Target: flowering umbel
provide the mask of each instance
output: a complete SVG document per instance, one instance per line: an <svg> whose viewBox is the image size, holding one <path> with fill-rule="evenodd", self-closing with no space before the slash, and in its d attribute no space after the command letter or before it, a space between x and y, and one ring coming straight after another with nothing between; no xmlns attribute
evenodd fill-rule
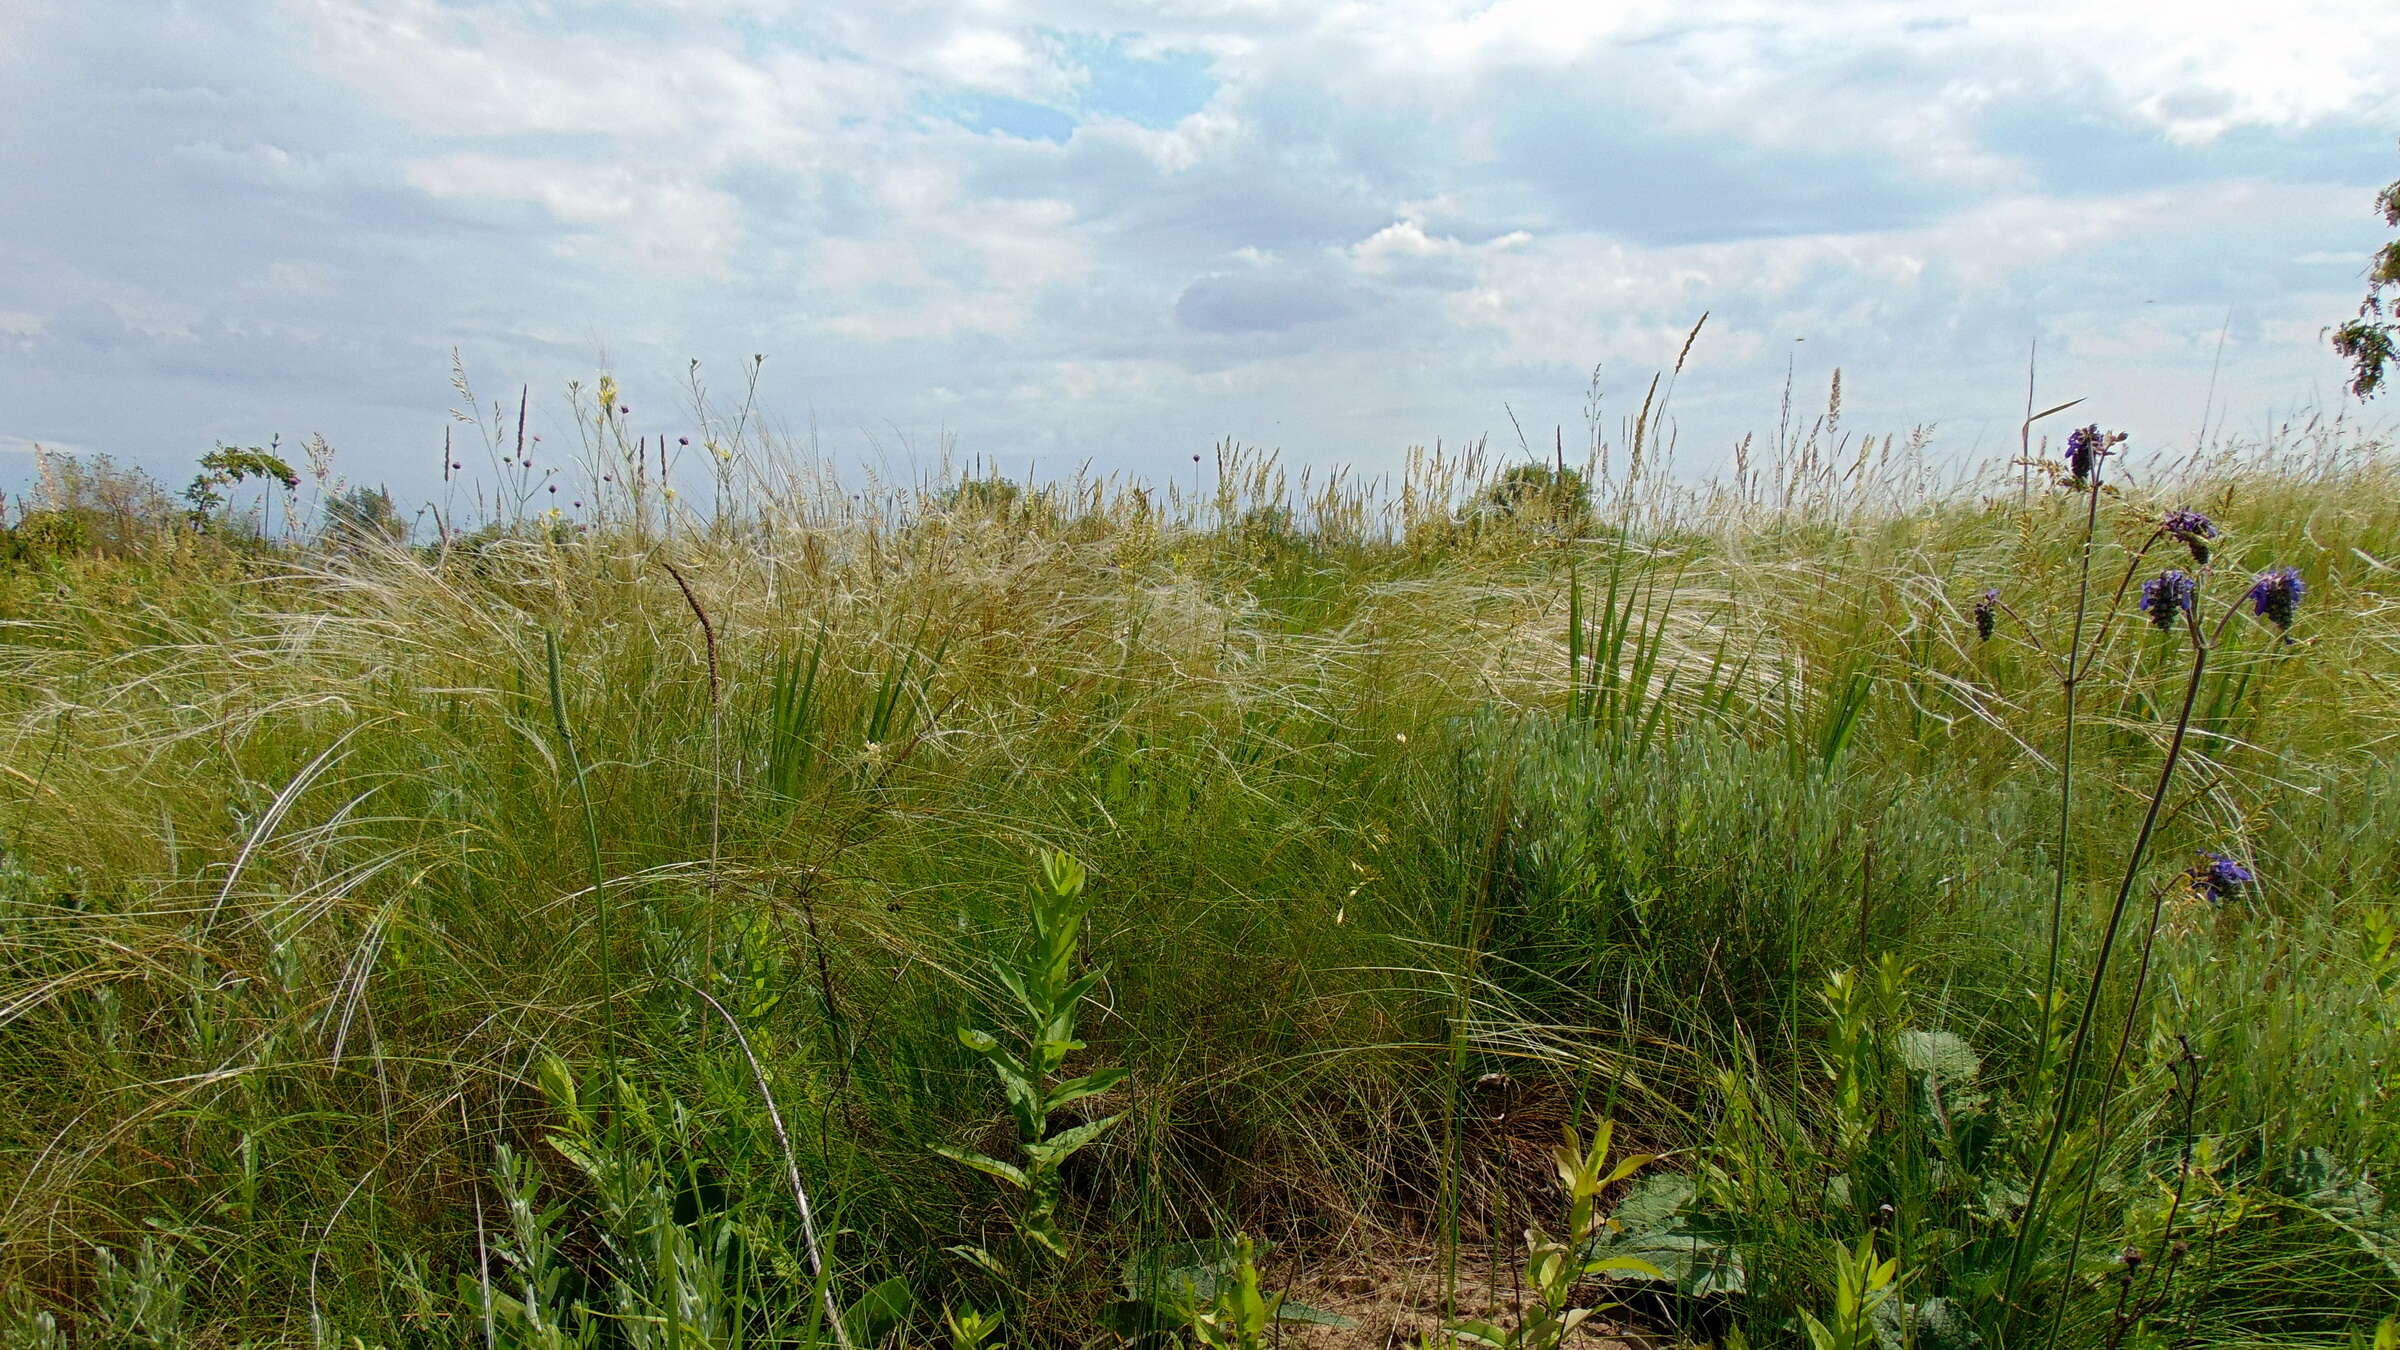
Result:
<svg viewBox="0 0 2400 1350"><path fill-rule="evenodd" d="M2203 851L2197 864L2185 874L2194 893L2211 904L2220 903L2230 894L2255 880L2255 873L2231 856L2211 851Z"/></svg>
<svg viewBox="0 0 2400 1350"><path fill-rule="evenodd" d="M2071 432L2067 438L2065 456L2072 480L2077 487L2083 487L2095 480L2102 460L2119 443L2128 438L2124 432L2103 433L2097 423Z"/></svg>
<svg viewBox="0 0 2400 1350"><path fill-rule="evenodd" d="M2210 548L2207 541L2217 538L2218 532L2212 521L2204 514L2188 510L2175 510L2166 514L2160 527L2163 532L2186 545L2196 564L2205 566L2210 560Z"/></svg>
<svg viewBox="0 0 2400 1350"><path fill-rule="evenodd" d="M1987 641L1995 634L2000 596L1996 587L1985 591L1972 610L1979 641Z"/></svg>
<svg viewBox="0 0 2400 1350"><path fill-rule="evenodd" d="M2287 632L2292 624L2297 604L2305 592L2305 584L2296 568L2285 566L2260 573L2247 593L2255 614Z"/></svg>
<svg viewBox="0 0 2400 1350"><path fill-rule="evenodd" d="M2197 601L2197 584L2195 579L2179 569L2171 569L2142 584L2138 606L2160 630L2170 630L2181 615L2193 612Z"/></svg>

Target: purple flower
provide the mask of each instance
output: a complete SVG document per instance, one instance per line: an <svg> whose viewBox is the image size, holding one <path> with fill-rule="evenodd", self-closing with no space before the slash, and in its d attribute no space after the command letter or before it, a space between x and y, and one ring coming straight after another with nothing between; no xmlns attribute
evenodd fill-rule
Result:
<svg viewBox="0 0 2400 1350"><path fill-rule="evenodd" d="M2126 438L2125 433L2105 433L2095 424L2073 431L2067 438L2065 456L2073 482L2079 487L2084 487L2096 479L2101 462L2114 446Z"/></svg>
<svg viewBox="0 0 2400 1350"><path fill-rule="evenodd" d="M2171 569L2144 583L2141 590L2138 606L2160 630L2170 630L2181 615L2192 613L2196 609L2197 583L2193 578L2179 569Z"/></svg>
<svg viewBox="0 0 2400 1350"><path fill-rule="evenodd" d="M2187 872L2186 876L2194 892L2211 903L2220 903L2231 893L2255 881L2255 873L2231 856L2211 851L2203 851L2200 855L2201 861Z"/></svg>
<svg viewBox="0 0 2400 1350"><path fill-rule="evenodd" d="M2190 551L2196 564L2205 565L2209 562L2210 549L2206 541L2216 538L2219 532L2208 517L2198 512L2187 510L2177 510L2167 513L2161 524L2161 531L2185 544Z"/></svg>
<svg viewBox="0 0 2400 1350"><path fill-rule="evenodd" d="M678 445L688 447L689 443L688 437L678 437Z"/></svg>
<svg viewBox="0 0 2400 1350"><path fill-rule="evenodd" d="M2266 619L2279 629L2287 632L2292 623L2297 604L2305 592L2305 584L2296 568L2286 566L2259 573L2247 594L2256 615Z"/></svg>
<svg viewBox="0 0 2400 1350"><path fill-rule="evenodd" d="M1979 641L1987 641L1994 635L1998 615L1999 595L1997 588L1991 588L1986 590L1974 607L1973 613Z"/></svg>

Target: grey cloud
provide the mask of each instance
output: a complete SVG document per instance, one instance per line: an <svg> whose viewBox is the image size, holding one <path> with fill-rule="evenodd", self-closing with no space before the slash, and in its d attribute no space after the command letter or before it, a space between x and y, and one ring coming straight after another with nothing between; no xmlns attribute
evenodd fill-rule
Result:
<svg viewBox="0 0 2400 1350"><path fill-rule="evenodd" d="M92 300L72 304L46 319L41 326L41 336L104 353L113 352L129 344L135 336L131 328L114 308L102 302Z"/></svg>
<svg viewBox="0 0 2400 1350"><path fill-rule="evenodd" d="M405 474L439 438L452 344L484 380L548 391L610 359L644 415L671 415L673 379L696 354L720 374L770 352L768 391L795 420L819 414L830 435L883 424L965 431L967 443L1069 457L1233 432L1328 458L1504 424L1499 404L1573 423L1591 360L1662 362L1699 307L1718 314L1678 401L1688 425L1761 425L1788 354L1849 365L1854 400L1946 417L1990 387L1999 407L2036 332L2064 380L2098 383L2107 363L2075 351L2153 298L2220 316L2172 334L2178 361L2236 309L2226 383L2287 381L2323 354L2266 339L2349 274L2290 262L2311 249L2360 253L2373 239L2366 198L2397 171L2386 131L2329 121L2286 133L2235 128L2204 147L2168 143L2127 102L2073 98L2085 68L2051 50L1995 46L1955 23L1828 43L1797 20L1728 46L1725 21L1696 16L1646 43L1597 47L1572 69L1508 54L1400 86L1342 26L1265 7L1167 16L1086 0L1026 17L966 7L612 7L627 52L702 53L679 78L728 82L660 124L557 122L500 135L412 116L322 69L302 23L270 6L171 6L148 25L61 5L29 23L0 91L0 318L18 333L0 378L1 435L75 441L181 467L208 438L318 431ZM1152 159L1138 127L1087 122L1060 144L986 136L901 115L950 37L976 26L1110 33L1140 30L1208 52L1218 88L1183 158ZM2355 190L2355 219L2250 208L2251 232L2167 219L2139 240L2096 239L2035 266L1988 267L1936 251L1914 277L1873 269L1874 260L1969 227L1973 209L2014 193L2051 192L2066 212L2134 190L2184 185L2198 196L2231 177ZM616 221L507 197L431 194L411 184L409 164L462 153L609 167L736 203L719 275L669 275L611 247ZM1403 215L1471 246L1520 228L1584 266L1654 279L1553 325L1541 351L1519 345L1513 316L1474 310L1493 278L1490 251L1391 252L1355 265L1345 252ZM973 251L976 212L1057 201L1058 280L1032 289ZM1021 327L829 339L827 324L887 305L966 303L1007 292ZM816 251L833 241L886 243L930 279L823 291L814 282ZM1743 251L1818 232L1843 240L1770 294ZM2206 350L2162 387L2206 381ZM496 49L494 71L538 56Z"/></svg>
<svg viewBox="0 0 2400 1350"><path fill-rule="evenodd" d="M1204 333L1230 334L1286 331L1302 325L1340 318L1356 312L1359 306L1351 288L1324 278L1297 273L1275 271L1213 274L1196 279L1178 297L1175 307L1176 319L1185 327Z"/></svg>

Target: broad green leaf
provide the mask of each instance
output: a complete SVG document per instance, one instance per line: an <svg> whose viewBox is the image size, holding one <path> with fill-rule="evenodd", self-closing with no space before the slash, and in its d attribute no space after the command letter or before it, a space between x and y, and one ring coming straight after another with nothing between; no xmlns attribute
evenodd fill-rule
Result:
<svg viewBox="0 0 2400 1350"><path fill-rule="evenodd" d="M1966 1040L1948 1031L1907 1030L1900 1033L1896 1039L1899 1056L1911 1073L1932 1075L1944 1086L1974 1082L1981 1073L1982 1061Z"/></svg>
<svg viewBox="0 0 2400 1350"><path fill-rule="evenodd" d="M1062 1131L1036 1143L1028 1143L1024 1147L1028 1155L1054 1165L1063 1161L1077 1151L1097 1139L1120 1120L1122 1116L1110 1116Z"/></svg>
<svg viewBox="0 0 2400 1350"><path fill-rule="evenodd" d="M1455 1323L1450 1327L1451 1333L1461 1339L1497 1350L1504 1350L1508 1343L1508 1332L1490 1322L1479 1320L1469 1320Z"/></svg>
<svg viewBox="0 0 2400 1350"><path fill-rule="evenodd" d="M939 1155L993 1176L1020 1189L1029 1189L1030 1183L1025 1173L1015 1166L973 1151L938 1145L930 1150Z"/></svg>
<svg viewBox="0 0 2400 1350"><path fill-rule="evenodd" d="M1603 1188L1629 1176L1634 1172L1656 1160L1656 1154L1635 1154L1621 1160L1617 1165L1599 1184Z"/></svg>
<svg viewBox="0 0 2400 1350"><path fill-rule="evenodd" d="M1080 1077L1061 1082L1053 1087L1045 1103L1047 1111L1055 1111L1073 1102L1108 1091L1129 1076L1130 1070L1119 1067L1100 1068Z"/></svg>
<svg viewBox="0 0 2400 1350"><path fill-rule="evenodd" d="M1663 1281L1669 1278L1663 1270L1649 1261L1622 1251L1587 1258L1582 1268L1584 1274L1622 1274Z"/></svg>
<svg viewBox="0 0 2400 1350"><path fill-rule="evenodd" d="M997 1277L1005 1280L1009 1278L1009 1273L1004 1265L987 1250L979 1246L961 1244L945 1247L945 1251L965 1259Z"/></svg>
<svg viewBox="0 0 2400 1350"><path fill-rule="evenodd" d="M899 1328L915 1312L916 1300L904 1277L894 1276L871 1287L843 1312L843 1325L853 1346L877 1346Z"/></svg>

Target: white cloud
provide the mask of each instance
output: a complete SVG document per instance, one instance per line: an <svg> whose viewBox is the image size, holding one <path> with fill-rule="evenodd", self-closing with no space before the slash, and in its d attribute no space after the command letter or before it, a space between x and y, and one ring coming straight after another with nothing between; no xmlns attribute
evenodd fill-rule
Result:
<svg viewBox="0 0 2400 1350"><path fill-rule="evenodd" d="M404 470L444 400L450 346L496 377L555 383L613 349L623 378L761 351L830 427L937 419L976 445L1104 455L1236 433L1322 457L1386 455L1405 441L1486 429L1502 407L1572 417L1593 361L1637 384L1711 310L1683 415L1736 429L1793 355L1847 366L1859 409L1968 421L2023 394L2008 367L2039 334L2061 379L2105 377L2138 416L2197 399L2224 314L2237 310L2221 390L2280 399L2334 383L2316 328L2350 310L2400 112L2400 12L2310 2L2274 8L1885 1L1561 4L1540 0L1224 0L1165 8L1130 0L625 0L621 3L257 0L178 10L136 29L83 6L19 7L1 98L0 270L1 434L182 451L208 398L235 424L321 431ZM1134 61L1197 55L1204 93L1151 123L1082 110L1103 50Z"/></svg>

